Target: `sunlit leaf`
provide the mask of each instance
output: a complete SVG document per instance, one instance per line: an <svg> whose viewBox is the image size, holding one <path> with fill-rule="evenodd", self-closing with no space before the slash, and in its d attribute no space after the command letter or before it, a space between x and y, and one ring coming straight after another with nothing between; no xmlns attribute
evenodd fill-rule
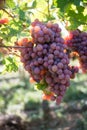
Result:
<svg viewBox="0 0 87 130"><path fill-rule="evenodd" d="M15 0L6 0L7 7L8 5L10 8L14 8L16 5L14 1Z"/></svg>

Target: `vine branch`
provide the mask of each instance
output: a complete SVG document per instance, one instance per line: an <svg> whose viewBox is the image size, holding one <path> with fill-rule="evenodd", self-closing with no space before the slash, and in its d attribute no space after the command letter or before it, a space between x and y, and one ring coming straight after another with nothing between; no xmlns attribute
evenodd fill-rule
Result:
<svg viewBox="0 0 87 130"><path fill-rule="evenodd" d="M9 46L1 45L0 48L28 48L30 47L22 46Z"/></svg>
<svg viewBox="0 0 87 130"><path fill-rule="evenodd" d="M14 19L14 16L7 11L6 9L2 8L2 10L6 13L13 19Z"/></svg>

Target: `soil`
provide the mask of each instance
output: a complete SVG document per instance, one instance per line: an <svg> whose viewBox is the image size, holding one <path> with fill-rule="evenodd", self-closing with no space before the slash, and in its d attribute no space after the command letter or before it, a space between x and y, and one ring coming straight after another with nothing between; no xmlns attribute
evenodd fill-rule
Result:
<svg viewBox="0 0 87 130"><path fill-rule="evenodd" d="M76 122L78 118L79 119L82 119L82 115L80 114L67 114L66 119L64 118L59 118L54 116L49 118L50 119L45 120L47 119L43 120L45 119L39 119L33 120L29 122L27 121L23 121L21 118L21 117L13 115L12 116L10 115L11 116L7 115L1 115L0 118L0 130L81 130L77 128L79 127Z"/></svg>

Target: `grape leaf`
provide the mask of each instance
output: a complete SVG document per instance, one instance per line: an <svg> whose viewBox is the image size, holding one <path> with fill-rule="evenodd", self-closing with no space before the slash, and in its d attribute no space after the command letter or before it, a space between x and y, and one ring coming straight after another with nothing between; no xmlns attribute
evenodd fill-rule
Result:
<svg viewBox="0 0 87 130"><path fill-rule="evenodd" d="M48 85L47 84L45 81L41 81L41 82L36 84L38 90L45 90L46 89Z"/></svg>
<svg viewBox="0 0 87 130"><path fill-rule="evenodd" d="M36 8L37 2L36 0L33 0L31 6L28 7L28 9L32 9Z"/></svg>
<svg viewBox="0 0 87 130"><path fill-rule="evenodd" d="M19 9L19 19L21 20L25 20L25 12L23 10Z"/></svg>
<svg viewBox="0 0 87 130"><path fill-rule="evenodd" d="M10 7L10 8L14 8L16 5L14 1L12 0L6 0L6 5Z"/></svg>
<svg viewBox="0 0 87 130"><path fill-rule="evenodd" d="M9 72L14 71L15 73L18 69L17 62L16 64L15 58L8 56L10 57L6 57L5 60L4 58L2 62L5 66L5 70L3 71L8 71Z"/></svg>

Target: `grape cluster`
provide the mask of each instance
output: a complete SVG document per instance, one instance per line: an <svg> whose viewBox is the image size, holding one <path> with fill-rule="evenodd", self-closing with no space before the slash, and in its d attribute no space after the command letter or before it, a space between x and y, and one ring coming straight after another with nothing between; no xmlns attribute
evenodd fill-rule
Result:
<svg viewBox="0 0 87 130"><path fill-rule="evenodd" d="M83 72L87 72L87 33L86 32L82 32L78 30L74 30L76 31L71 31L69 36L65 39L65 42L72 51L74 53L78 54L79 62L80 62L80 66Z"/></svg>
<svg viewBox="0 0 87 130"><path fill-rule="evenodd" d="M58 42L63 43L64 41L61 37L61 33L60 35L61 30L58 25L59 24L52 24L50 21L47 23L46 24L41 22L37 19L33 22L32 21L32 26L30 30L31 34L31 35L33 39L36 44L41 43L42 44L52 42Z"/></svg>
<svg viewBox="0 0 87 130"><path fill-rule="evenodd" d="M58 25L59 24L54 24L50 22L46 23L43 23L38 20L35 20L31 25L32 27L30 31L32 39L31 40L31 41L24 39L21 40L21 46L25 46L25 48L20 48L21 56L21 61L23 62L24 66L25 69L29 72L31 77L39 84L39 85L41 90L42 88L42 86L40 86L44 84L45 86L44 90L43 90L45 94L51 95L50 98L52 100L56 100L56 102L58 105L61 101L64 95L67 88L70 84L70 78L74 78L73 77L78 71L79 70L74 67L71 67L69 64L69 58L67 54L67 45L64 44L64 40L62 39L60 34L61 30ZM20 45L20 42L17 43Z"/></svg>

